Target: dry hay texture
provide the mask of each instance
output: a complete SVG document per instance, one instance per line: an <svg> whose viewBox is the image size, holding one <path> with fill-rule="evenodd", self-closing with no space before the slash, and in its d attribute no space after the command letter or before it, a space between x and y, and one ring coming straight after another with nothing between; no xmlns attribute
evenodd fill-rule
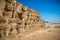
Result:
<svg viewBox="0 0 60 40"><path fill-rule="evenodd" d="M15 0L0 0L0 38L4 38L12 36L11 37L13 36L14 37L19 34L23 35L29 33L33 32L40 29L43 29L45 25L44 24L44 23L40 17L39 15L39 11L38 13L37 11L27 7L28 6L25 6L20 3L19 3ZM7 40L7 39L6 38L6 40Z"/></svg>

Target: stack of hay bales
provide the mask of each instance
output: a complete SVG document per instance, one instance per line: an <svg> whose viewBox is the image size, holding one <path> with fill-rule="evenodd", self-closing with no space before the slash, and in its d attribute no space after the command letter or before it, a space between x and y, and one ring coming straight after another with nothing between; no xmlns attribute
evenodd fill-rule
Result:
<svg viewBox="0 0 60 40"><path fill-rule="evenodd" d="M28 8L28 7L21 4L17 2L15 1L17 0L1 0L0 3L1 1L0 8L0 37L7 37L11 35L15 35L20 34L30 33L40 29L43 28L44 28L45 24L44 26L44 23L40 17L38 12L30 8ZM1 11L1 9L2 9L2 10Z"/></svg>

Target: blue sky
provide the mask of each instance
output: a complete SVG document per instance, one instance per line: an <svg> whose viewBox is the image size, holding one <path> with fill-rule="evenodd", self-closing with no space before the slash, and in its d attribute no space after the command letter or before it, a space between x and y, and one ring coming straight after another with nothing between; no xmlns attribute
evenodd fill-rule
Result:
<svg viewBox="0 0 60 40"><path fill-rule="evenodd" d="M36 10L39 11L41 18L46 21L51 22L60 22L60 18L59 20L60 16L60 0L16 0L19 2L26 6L27 6Z"/></svg>

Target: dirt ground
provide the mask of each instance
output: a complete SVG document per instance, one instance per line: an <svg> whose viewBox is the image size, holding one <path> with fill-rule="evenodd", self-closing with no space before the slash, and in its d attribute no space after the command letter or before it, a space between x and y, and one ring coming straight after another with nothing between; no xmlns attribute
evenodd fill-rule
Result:
<svg viewBox="0 0 60 40"><path fill-rule="evenodd" d="M31 33L21 38L20 40L60 40L60 29L46 29L44 30L37 31L33 33Z"/></svg>
<svg viewBox="0 0 60 40"><path fill-rule="evenodd" d="M26 34L26 35L22 37L19 35L13 38L14 37L9 38L5 39L7 38L1 40L60 40L60 29L41 29L41 30L28 34Z"/></svg>

